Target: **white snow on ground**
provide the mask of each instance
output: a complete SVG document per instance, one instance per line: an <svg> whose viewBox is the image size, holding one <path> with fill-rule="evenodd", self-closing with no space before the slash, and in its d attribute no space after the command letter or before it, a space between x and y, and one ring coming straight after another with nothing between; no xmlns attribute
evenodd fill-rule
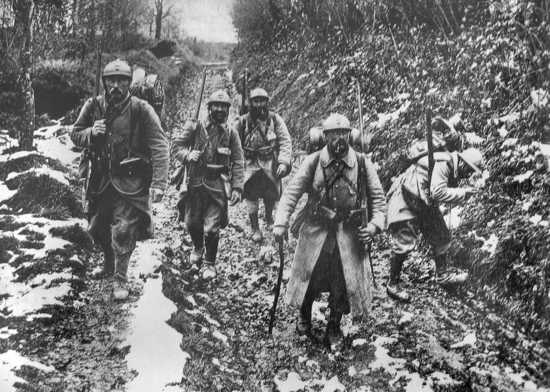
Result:
<svg viewBox="0 0 550 392"><path fill-rule="evenodd" d="M17 390L14 386L15 382L25 384L25 380L20 378L15 375L14 371L24 365L36 368L45 372L52 372L56 369L31 360L22 356L14 350L8 350L7 352L0 354L0 391L5 392L14 392Z"/></svg>
<svg viewBox="0 0 550 392"><path fill-rule="evenodd" d="M34 140L38 151L42 152L44 155L49 157L53 159L57 159L61 162L66 165L70 165L74 163L76 159L80 158L80 154L71 150L74 145L68 135L63 135L58 137L50 139L38 140Z"/></svg>
<svg viewBox="0 0 550 392"><path fill-rule="evenodd" d="M282 380L275 376L274 382L278 391L281 392L296 392L305 389L308 384L301 380L300 375L294 372L290 372L288 375L286 380Z"/></svg>
<svg viewBox="0 0 550 392"><path fill-rule="evenodd" d="M0 162L7 162L7 161L35 155L41 155L35 151L19 151L12 154L10 154L0 155Z"/></svg>
<svg viewBox="0 0 550 392"><path fill-rule="evenodd" d="M126 358L129 368L137 370L138 374L127 386L126 390L130 392L155 391L169 391L168 384L181 381L185 365L190 355L180 349L181 335L165 322L177 311L177 306L162 294L162 277L154 278L150 277L144 285L142 294L133 310L133 316L130 322L130 329L127 341L131 348ZM147 276L154 272L160 261L160 249L162 245L151 240L139 244L133 257L135 268L131 269L132 277ZM167 209L163 208L160 213L168 214Z"/></svg>
<svg viewBox="0 0 550 392"><path fill-rule="evenodd" d="M0 182L0 203L2 203L8 200L12 197L17 193L17 190L11 190L2 182Z"/></svg>
<svg viewBox="0 0 550 392"><path fill-rule="evenodd" d="M397 120L401 114L407 112L408 109L411 103L408 99L395 111L390 113L378 113L378 120L371 124L376 128L383 128L386 124ZM365 120L369 120L366 117Z"/></svg>
<svg viewBox="0 0 550 392"><path fill-rule="evenodd" d="M450 346L451 349L461 348L469 346L474 348L477 341L477 340L475 332L474 332L467 334L463 339L463 340Z"/></svg>
<svg viewBox="0 0 550 392"><path fill-rule="evenodd" d="M8 298L3 298L0 302L0 310L9 312L9 317L20 317L37 311L47 305L63 304L60 299L69 294L71 287L69 283L65 282L55 286L48 287L51 280L32 288L31 284L23 282L13 282L15 270L11 265L4 264L0 266L0 296L8 295Z"/></svg>
<svg viewBox="0 0 550 392"><path fill-rule="evenodd" d="M12 172L6 177L6 181L9 181L26 174L33 174L36 176L46 176L50 177L63 184L69 186L69 181L66 175L62 172L52 169L45 165L41 166L43 167L37 168L32 168L28 170L21 172Z"/></svg>
<svg viewBox="0 0 550 392"><path fill-rule="evenodd" d="M0 328L0 339L8 339L9 337L14 335L17 334L17 330L13 329L10 329L10 328L6 326L7 327Z"/></svg>
<svg viewBox="0 0 550 392"><path fill-rule="evenodd" d="M487 251L493 257L496 252L497 247L499 239L498 238L495 234L491 234L489 238L486 240L484 240L484 242L481 248L481 250Z"/></svg>

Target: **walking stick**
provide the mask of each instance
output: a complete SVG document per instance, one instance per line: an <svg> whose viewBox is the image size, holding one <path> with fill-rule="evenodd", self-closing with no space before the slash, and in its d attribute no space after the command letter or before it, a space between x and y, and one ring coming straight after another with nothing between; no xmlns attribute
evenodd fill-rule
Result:
<svg viewBox="0 0 550 392"><path fill-rule="evenodd" d="M361 148L363 154L366 154L366 150L369 148L365 144L367 140L367 136L365 133L363 123L362 102L360 86L358 80L356 84L357 90L357 96L359 115L359 122L361 142L360 144ZM366 193L366 183L363 187L363 200L361 200L361 210L363 211L362 218L362 227L366 227L370 219L369 215L368 208ZM369 262L370 267L373 280L373 285L376 290L377 288L376 277L375 277L372 260L371 253L371 242L366 247L366 251Z"/></svg>
<svg viewBox="0 0 550 392"><path fill-rule="evenodd" d="M284 239L282 239L278 242L278 246L279 262L280 260L277 282L275 288L274 301L272 307L270 311L270 319L268 332L271 336L276 316L276 310L280 293L281 286L284 266Z"/></svg>

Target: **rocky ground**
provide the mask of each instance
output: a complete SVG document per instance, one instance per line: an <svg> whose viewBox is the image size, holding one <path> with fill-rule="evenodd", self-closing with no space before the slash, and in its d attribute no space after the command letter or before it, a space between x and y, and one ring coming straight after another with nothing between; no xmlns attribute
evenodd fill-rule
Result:
<svg viewBox="0 0 550 392"><path fill-rule="evenodd" d="M548 376L549 350L478 301L468 290L449 292L438 287L433 281L433 266L421 263L415 256L404 274L414 300L409 304L399 304L386 297L384 284L388 273L388 243L382 235L373 250L377 289L372 313L364 320L344 320L344 345L328 348L321 339L326 323L327 298L320 298L314 309L314 339L299 337L295 332L295 312L280 301L273 335L267 334L269 315L279 263L268 227L263 227L266 239L260 247L250 240L244 203L230 209L230 226L222 232L216 280L206 283L199 278L198 269L187 262L191 246L174 210L178 194L171 188L163 202L155 206L157 238L140 244L131 262L131 298L123 304L111 301L109 282L90 280L91 272L100 265L100 257L79 234L85 223L78 216L78 211L59 214L47 210L26 212L24 207L10 200L25 181L16 174L30 169L26 166L13 165L0 179L2 245L0 249L0 390L7 391L303 391L549 391L550 383ZM62 132L49 132L43 140L55 140L41 154L47 157L74 159L54 151L71 148ZM61 174L47 172L47 177L74 188L74 172L58 170ZM285 246L284 293L295 242L292 238ZM57 167L45 158L36 158L32 167ZM207 86L207 93L226 78L219 75ZM4 153L3 170L15 156ZM34 178L41 178L44 173L33 173Z"/></svg>

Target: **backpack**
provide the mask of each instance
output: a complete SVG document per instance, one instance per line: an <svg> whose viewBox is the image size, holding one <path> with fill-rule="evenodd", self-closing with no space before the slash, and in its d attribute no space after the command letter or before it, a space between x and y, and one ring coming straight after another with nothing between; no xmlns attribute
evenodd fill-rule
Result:
<svg viewBox="0 0 550 392"><path fill-rule="evenodd" d="M141 68L136 68L133 73L132 80L130 87L130 94L148 102L152 106L160 119L165 98L165 93L163 84L157 74L146 74L145 70Z"/></svg>

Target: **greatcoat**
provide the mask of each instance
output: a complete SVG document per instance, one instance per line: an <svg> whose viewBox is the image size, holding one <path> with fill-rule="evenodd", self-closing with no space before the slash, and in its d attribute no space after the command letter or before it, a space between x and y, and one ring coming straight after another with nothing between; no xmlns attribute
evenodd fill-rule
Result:
<svg viewBox="0 0 550 392"><path fill-rule="evenodd" d="M89 192L93 197L102 193L111 185L118 194L126 201L144 213L147 222L143 222L145 229L138 239L145 239L151 237L153 232L149 194L150 187L164 190L168 182L169 150L168 140L157 115L152 107L145 101L129 95L115 110L105 135L101 141L97 140L92 135L92 127L95 121L105 118L106 114L105 99L103 95L87 100L80 112L71 132L71 138L74 144L80 147L97 151L100 157L90 179ZM152 170L152 178L148 178L145 172L134 173L130 175L120 170L120 162L129 156L143 158L150 163ZM91 202L90 216L94 214L101 206ZM95 228L89 228L90 232L96 232Z"/></svg>
<svg viewBox="0 0 550 392"><path fill-rule="evenodd" d="M394 180L387 195L388 201L388 206L387 225L417 218L416 214L407 203L403 194L402 187L404 185L427 204L449 202L459 202L465 199L466 189L456 187L458 180L458 156L456 152L451 153L447 152L435 152L434 157L435 162L432 175L431 184L428 184L428 157L421 158L417 163L413 164L403 173Z"/></svg>
<svg viewBox="0 0 550 392"><path fill-rule="evenodd" d="M369 311L372 300L372 276L364 245L357 238L357 226L338 222L333 230L340 255L349 304L353 314L359 315ZM293 306L301 306L308 288L313 271L329 233L329 228L308 214L301 227L286 294L289 304ZM275 217L274 225L288 227L290 217L302 195L308 192L308 203L314 203L320 200L325 187L323 168L328 166L332 161L326 146L323 149L307 156L297 172L283 192ZM380 230L384 227L386 205L384 192L374 166L369 159L365 158L367 197L370 214L370 223ZM359 167L358 157L365 156L357 154L350 146L347 156L342 159L350 169L345 174L347 181L357 187L357 178ZM348 193L347 197L357 197Z"/></svg>
<svg viewBox="0 0 550 392"><path fill-rule="evenodd" d="M290 134L284 121L280 115L270 111L267 120L265 121L259 119L253 120L250 113L237 118L234 125L235 130L240 136L245 156L244 195L246 199L247 193L247 183L255 174L263 171L273 186L268 192L273 193L273 199L279 199L281 191L281 179L276 176L276 171L279 164L283 164L290 168L291 162L292 147Z"/></svg>

